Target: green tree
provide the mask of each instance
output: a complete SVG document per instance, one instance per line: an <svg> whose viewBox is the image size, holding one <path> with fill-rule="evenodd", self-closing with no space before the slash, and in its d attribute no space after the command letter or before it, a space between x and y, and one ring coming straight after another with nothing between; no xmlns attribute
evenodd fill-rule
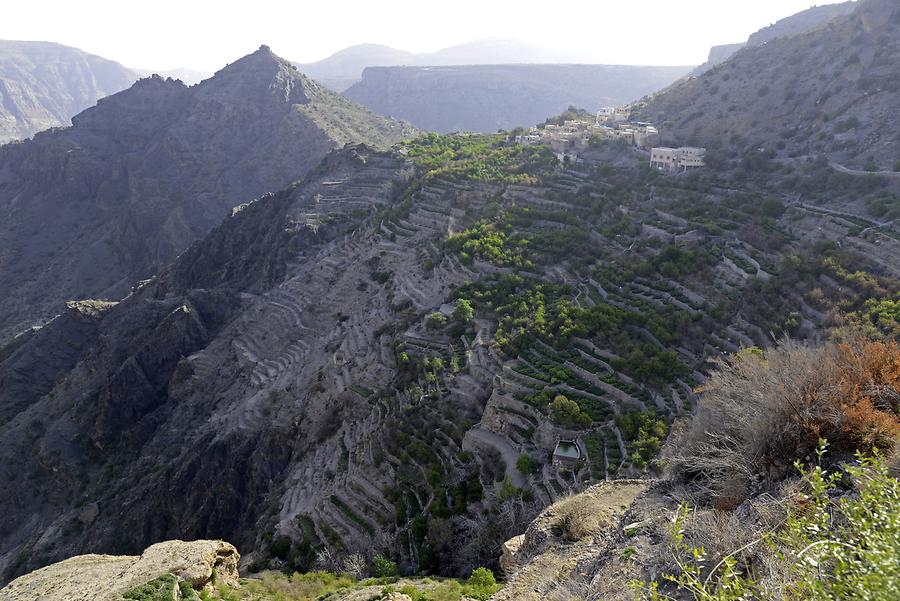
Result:
<svg viewBox="0 0 900 601"><path fill-rule="evenodd" d="M523 454L518 457L516 464L517 470L524 475L529 475L539 472L540 466L538 462L528 454Z"/></svg>
<svg viewBox="0 0 900 601"><path fill-rule="evenodd" d="M584 427L590 425L592 420L588 414L584 412L576 402L562 395L557 395L550 405L551 418L556 422L561 425L569 427Z"/></svg>
<svg viewBox="0 0 900 601"><path fill-rule="evenodd" d="M474 319L474 309L470 300L463 298L457 299L457 301L453 311L453 319L462 324L468 324Z"/></svg>

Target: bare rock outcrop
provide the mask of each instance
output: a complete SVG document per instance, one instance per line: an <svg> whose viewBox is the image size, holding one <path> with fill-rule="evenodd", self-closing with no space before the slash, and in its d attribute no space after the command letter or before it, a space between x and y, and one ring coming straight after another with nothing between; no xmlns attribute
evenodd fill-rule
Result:
<svg viewBox="0 0 900 601"><path fill-rule="evenodd" d="M239 555L235 547L225 541L201 540L189 542L174 540L159 543L149 547L139 556L86 555L76 556L40 569L16 579L0 591L0 598L4 601L104 601L118 599L127 591L167 574L171 574L181 582L189 583L194 590L202 590L211 586L214 581L234 586L238 580L237 566Z"/></svg>
<svg viewBox="0 0 900 601"><path fill-rule="evenodd" d="M500 564L509 579L507 585L491 599L498 600L541 600L553 598L560 593L559 586L579 580L575 575L580 574L583 580L589 580L589 572L593 567L594 561L610 543L619 529L621 518L637 499L651 488L654 482L647 480L619 480L601 483L580 494L561 499L546 509L530 524L525 533L511 539L504 544Z"/></svg>

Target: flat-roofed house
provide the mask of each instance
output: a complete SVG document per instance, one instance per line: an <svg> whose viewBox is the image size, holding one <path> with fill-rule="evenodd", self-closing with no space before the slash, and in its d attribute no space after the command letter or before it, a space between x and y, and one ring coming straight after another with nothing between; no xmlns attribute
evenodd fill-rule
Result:
<svg viewBox="0 0 900 601"><path fill-rule="evenodd" d="M650 163L652 168L670 173L677 173L700 168L705 167L705 148L691 147L670 148L666 147L657 147L650 150Z"/></svg>

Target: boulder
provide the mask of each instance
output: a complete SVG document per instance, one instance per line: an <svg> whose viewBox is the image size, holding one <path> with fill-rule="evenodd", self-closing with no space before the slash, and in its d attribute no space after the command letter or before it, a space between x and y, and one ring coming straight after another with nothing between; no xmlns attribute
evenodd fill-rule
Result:
<svg viewBox="0 0 900 601"><path fill-rule="evenodd" d="M512 538L506 541L502 546L502 553L499 562L499 564L505 575L509 577L518 569L518 562L515 556L522 546L525 538L524 534Z"/></svg>
<svg viewBox="0 0 900 601"><path fill-rule="evenodd" d="M119 600L124 592L170 573L180 581L188 582L195 590L210 589L214 581L234 586L238 584L237 566L239 555L235 547L225 541L203 540L189 542L174 540L151 545L139 556L83 555L73 557L17 578L0 591L0 598L4 601L108 601Z"/></svg>

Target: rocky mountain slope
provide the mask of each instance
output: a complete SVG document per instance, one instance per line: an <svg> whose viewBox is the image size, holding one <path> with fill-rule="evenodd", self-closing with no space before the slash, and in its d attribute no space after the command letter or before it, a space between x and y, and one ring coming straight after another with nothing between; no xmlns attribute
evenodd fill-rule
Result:
<svg viewBox="0 0 900 601"><path fill-rule="evenodd" d="M850 0L845 2L815 6L780 20L750 35L746 44L751 47L763 45L778 38L787 37L813 30L837 18L851 14L857 8L858 0Z"/></svg>
<svg viewBox="0 0 900 601"><path fill-rule="evenodd" d="M740 157L755 152L786 158L826 154L831 160L852 167L891 171L900 153L900 135L887 125L897 116L895 98L900 77L900 27L900 7L891 0L867 0L859 2L854 13L830 21L826 26L790 37L775 39L762 46L744 49L725 63L699 77L673 85L637 107L636 114L660 125L665 142L680 144L697 144Z"/></svg>
<svg viewBox="0 0 900 601"><path fill-rule="evenodd" d="M74 117L72 127L45 133L28 142L0 147L0 294L5 301L0 309L0 340L61 311L63 301L82 298L121 299L135 282L154 273L218 223L233 207L303 177L333 148L360 141L384 148L402 139L413 130L407 125L377 116L306 78L265 47L219 71L215 76L190 89L177 80L149 77Z"/></svg>
<svg viewBox="0 0 900 601"><path fill-rule="evenodd" d="M513 39L496 38L473 41L426 53L413 53L377 44L360 44L346 48L316 63L298 64L298 68L309 76L336 91L342 92L360 80L366 68L377 66L427 66L555 63L578 62L575 57L562 55L531 42Z"/></svg>
<svg viewBox="0 0 900 601"><path fill-rule="evenodd" d="M0 144L31 137L36 133L52 127L68 126L72 117L95 103L99 99L125 89L137 79L137 74L117 63L73 48L47 42L13 41L0 40Z"/></svg>
<svg viewBox="0 0 900 601"><path fill-rule="evenodd" d="M543 506L592 482L643 474L675 416L690 412L710 359L752 345L766 346L783 333L812 338L851 319L896 332L887 303L898 297L900 233L866 215L859 194L876 199L898 194L893 180L833 174L825 164L784 179L733 180L729 171L670 178L636 167L630 151L604 146L585 155L595 163L566 169L544 148L508 146L497 136L427 136L391 155L359 147L333 152L300 183L244 206L120 303L72 302L65 314L0 351L0 446L9 460L0 465L0 566L6 579L83 551L134 554L154 542L178 537L230 539L244 552L248 566L307 570L325 548L337 558L355 552L389 554L403 569L461 575L496 560L499 543L522 531ZM551 460L558 442L574 439L578 460ZM815 200L797 201L796 189L825 183Z"/></svg>
<svg viewBox="0 0 900 601"><path fill-rule="evenodd" d="M558 114L573 105L589 110L627 103L668 85L689 71L690 67L649 67L557 64L553 65L506 65L427 67L371 67L364 71L362 81L345 91L345 95L378 113L406 120L423 129L440 132L461 131L493 132L518 126L530 126L543 121L548 115Z"/></svg>
<svg viewBox="0 0 900 601"><path fill-rule="evenodd" d="M856 0L851 0L844 3L815 6L780 20L750 35L747 42L715 46L711 48L707 62L696 68L691 74L695 76L700 75L727 60L742 48L760 46L780 37L788 37L816 29L836 18L848 15L854 11L857 5Z"/></svg>

